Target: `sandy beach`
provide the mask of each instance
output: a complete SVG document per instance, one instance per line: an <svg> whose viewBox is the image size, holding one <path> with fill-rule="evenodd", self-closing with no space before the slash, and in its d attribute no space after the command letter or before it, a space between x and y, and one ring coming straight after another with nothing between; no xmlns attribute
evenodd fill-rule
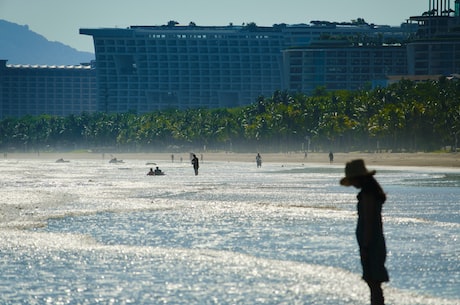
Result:
<svg viewBox="0 0 460 305"><path fill-rule="evenodd" d="M355 159L364 159L367 165L384 166L397 166L438 167L456 168L460 167L460 153L365 153L354 152L350 153L334 153L334 164L344 164L349 161ZM32 159L55 160L62 158L67 161L86 159L97 159L109 161L113 156L120 160L146 160L146 162L170 162L174 154L174 162L180 162L181 157L183 161L189 160L189 153L104 153L106 154L97 153L77 152L78 153L11 153L4 156L4 160L25 159ZM316 164L329 164L329 160L328 153L308 153L307 157L302 153L261 153L264 162L283 163ZM203 161L240 162L255 162L256 152L252 153L208 152L196 152L197 156Z"/></svg>

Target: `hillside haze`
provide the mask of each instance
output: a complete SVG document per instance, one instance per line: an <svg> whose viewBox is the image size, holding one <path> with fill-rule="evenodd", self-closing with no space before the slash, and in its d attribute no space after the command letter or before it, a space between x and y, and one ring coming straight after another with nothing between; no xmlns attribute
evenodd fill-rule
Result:
<svg viewBox="0 0 460 305"><path fill-rule="evenodd" d="M58 42L49 41L45 37L30 30L27 25L20 25L3 20L0 20L0 59L6 59L8 64L54 65L77 65L81 63L88 63L96 57L93 53L79 51L71 47Z"/></svg>

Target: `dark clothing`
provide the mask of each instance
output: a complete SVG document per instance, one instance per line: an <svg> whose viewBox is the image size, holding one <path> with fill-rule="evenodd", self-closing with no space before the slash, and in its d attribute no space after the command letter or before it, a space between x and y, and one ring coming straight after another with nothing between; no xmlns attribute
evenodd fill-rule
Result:
<svg viewBox="0 0 460 305"><path fill-rule="evenodd" d="M385 201L385 196L375 181L371 180L364 184L357 197L358 201L357 207L358 213L358 221L356 231L357 240L360 248L361 260L363 271L363 279L367 282L385 282L389 281L388 273L384 265L386 258L386 246L383 231L382 219L381 214L382 206Z"/></svg>
<svg viewBox="0 0 460 305"><path fill-rule="evenodd" d="M198 175L199 163L199 162L198 158L194 155L191 161L192 164L194 169L195 175Z"/></svg>
<svg viewBox="0 0 460 305"><path fill-rule="evenodd" d="M157 168L156 170L155 168L154 174L157 175L162 175L163 174L161 170Z"/></svg>
<svg viewBox="0 0 460 305"><path fill-rule="evenodd" d="M260 155L261 154L257 154L256 159L256 163L258 168L260 168L262 165L262 159Z"/></svg>

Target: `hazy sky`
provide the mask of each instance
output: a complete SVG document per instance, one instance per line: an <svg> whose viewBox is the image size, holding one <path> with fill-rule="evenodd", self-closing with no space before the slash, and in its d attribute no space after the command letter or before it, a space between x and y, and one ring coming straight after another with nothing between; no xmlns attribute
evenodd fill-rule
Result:
<svg viewBox="0 0 460 305"><path fill-rule="evenodd" d="M45 36L48 40L61 42L82 51L94 52L92 37L78 34L81 28L119 27L123 28L133 25L163 25L172 19L186 26L191 20L198 25L227 25L231 23L238 25L252 21L261 26L270 26L277 23L293 24L298 23L308 23L312 20L322 20L342 22L363 17L367 22L383 25L399 25L411 16L420 15L429 9L429 0L230 0L225 1L217 0L99 0L0 0L0 18L12 22L22 25L28 25L31 30Z"/></svg>

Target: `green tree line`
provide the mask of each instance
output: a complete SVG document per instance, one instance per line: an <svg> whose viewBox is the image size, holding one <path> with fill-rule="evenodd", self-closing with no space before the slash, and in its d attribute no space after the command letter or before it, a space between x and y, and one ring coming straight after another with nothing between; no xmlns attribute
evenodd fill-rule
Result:
<svg viewBox="0 0 460 305"><path fill-rule="evenodd" d="M313 151L373 151L377 150L394 151L434 151L445 147L456 148L460 131L460 81L443 78L434 81L416 83L406 79L387 87L370 90L329 92L319 87L312 95L292 94L286 91L275 91L271 97L260 96L253 104L237 108L170 110L139 115L132 113L87 113L63 117L47 115L6 118L0 121L0 150L5 151L57 151L83 149L91 149L95 151L162 151L167 152L205 149L241 152L261 150L268 152L302 151L309 149Z"/></svg>

